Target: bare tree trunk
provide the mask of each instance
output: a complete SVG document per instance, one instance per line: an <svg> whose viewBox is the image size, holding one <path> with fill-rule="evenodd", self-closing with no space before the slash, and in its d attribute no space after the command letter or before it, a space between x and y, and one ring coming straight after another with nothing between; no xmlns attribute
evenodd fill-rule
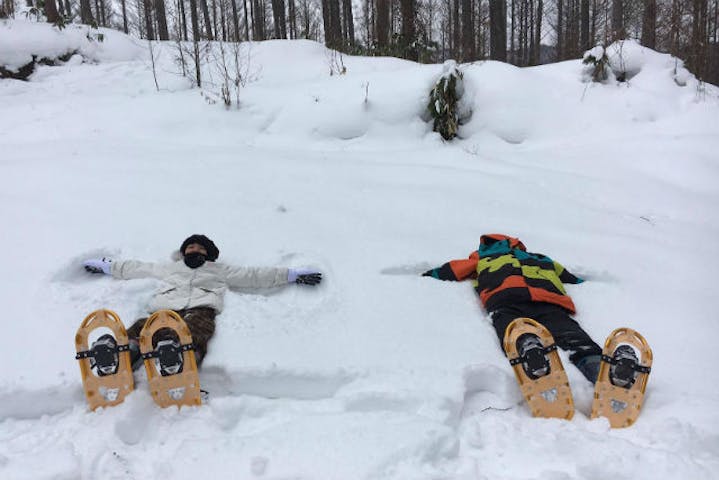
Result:
<svg viewBox="0 0 719 480"><path fill-rule="evenodd" d="M101 25L103 26L107 26L107 20L105 6L105 0L100 0L100 12L99 14L101 18Z"/></svg>
<svg viewBox="0 0 719 480"><path fill-rule="evenodd" d="M517 65L516 44L516 0L512 0L511 5L511 39L510 43L511 63ZM492 26L493 22L492 20L493 16L492 9L492 3L490 0L490 58L493 58L492 54L493 50L492 44L493 33Z"/></svg>
<svg viewBox="0 0 719 480"><path fill-rule="evenodd" d="M211 19L209 14L209 10L207 0L200 0L200 7L202 10L206 31L207 38L210 40L214 39L212 28Z"/></svg>
<svg viewBox="0 0 719 480"><path fill-rule="evenodd" d="M153 23L152 15L152 11L151 0L143 0L143 5L145 20L146 38L150 40L154 40L155 39Z"/></svg>
<svg viewBox="0 0 719 480"><path fill-rule="evenodd" d="M325 45L331 48L333 39L332 38L331 12L330 11L329 0L322 0L321 5L322 9L323 25L325 37Z"/></svg>
<svg viewBox="0 0 719 480"><path fill-rule="evenodd" d="M155 9L158 28L159 40L169 40L169 36L166 13L164 0L155 0Z"/></svg>
<svg viewBox="0 0 719 480"><path fill-rule="evenodd" d="M265 23L265 5L263 0L252 0L253 10L253 40L266 40Z"/></svg>
<svg viewBox="0 0 719 480"><path fill-rule="evenodd" d="M590 41L590 23L589 0L581 0L580 15L580 50L585 51L590 49L592 41Z"/></svg>
<svg viewBox="0 0 719 480"><path fill-rule="evenodd" d="M343 36L342 33L341 22L340 5L339 0L327 0L329 8L330 17L331 35L332 48L339 50L344 50L342 43Z"/></svg>
<svg viewBox="0 0 719 480"><path fill-rule="evenodd" d="M624 23L624 0L613 0L612 5L612 33L611 40L614 41L625 38L626 36L625 28Z"/></svg>
<svg viewBox="0 0 719 480"><path fill-rule="evenodd" d="M93 24L95 21L93 17L91 7L90 0L80 0L80 4L81 22L84 24Z"/></svg>
<svg viewBox="0 0 719 480"><path fill-rule="evenodd" d="M343 0L342 9L343 27L343 31L345 40L345 44L349 46L353 46L355 42L355 34L353 14L352 7L352 0Z"/></svg>
<svg viewBox="0 0 719 480"><path fill-rule="evenodd" d="M462 48L462 32L460 29L459 4L460 0L452 0L452 44L454 48L454 57L460 60Z"/></svg>
<svg viewBox="0 0 719 480"><path fill-rule="evenodd" d="M215 39L223 38L224 40L224 37L220 37L219 32L217 20L217 0L212 0L211 6L212 16L212 21L214 36Z"/></svg>
<svg viewBox="0 0 719 480"><path fill-rule="evenodd" d="M641 43L646 47L654 49L656 48L656 27L657 9L656 0L644 0L644 6L642 26Z"/></svg>
<svg viewBox="0 0 719 480"><path fill-rule="evenodd" d="M48 23L56 23L60 18L55 0L45 0L44 7L44 12L46 16Z"/></svg>
<svg viewBox="0 0 719 480"><path fill-rule="evenodd" d="M240 42L239 20L237 8L237 0L231 0L232 15L233 33L233 42Z"/></svg>
<svg viewBox="0 0 719 480"><path fill-rule="evenodd" d="M15 14L15 7L14 0L0 0L0 18L13 18Z"/></svg>
<svg viewBox="0 0 719 480"><path fill-rule="evenodd" d="M536 26L535 15L534 0L529 0L528 8L529 12L528 17L529 17L528 30L528 44L529 56L528 65L537 65L537 53L535 41L535 32Z"/></svg>
<svg viewBox="0 0 719 480"><path fill-rule="evenodd" d="M535 27L535 38L534 42L535 44L536 64L540 64L542 62L541 53L541 48L543 12L544 5L543 4L543 0L537 0L536 18Z"/></svg>
<svg viewBox="0 0 719 480"><path fill-rule="evenodd" d="M190 0L190 11L193 41L194 53L194 57L196 80L198 87L201 87L201 80L200 57L199 51L200 33L197 0Z"/></svg>
<svg viewBox="0 0 719 480"><path fill-rule="evenodd" d="M389 33L390 13L390 0L377 0L376 25L377 46L382 49L386 48L389 44L388 37Z"/></svg>
<svg viewBox="0 0 719 480"><path fill-rule="evenodd" d="M526 66L528 62L527 53L527 45L526 41L527 33L527 0L523 0L520 2L519 17L519 46L518 50L519 54L519 60L518 64L521 66Z"/></svg>
<svg viewBox="0 0 719 480"><path fill-rule="evenodd" d="M590 49L597 41L597 26L598 10L597 0L592 0L592 13L590 17L590 36L591 42Z"/></svg>
<svg viewBox="0 0 719 480"><path fill-rule="evenodd" d="M177 0L177 5L178 3L177 9L179 17L178 21L179 25L178 33L184 41L188 41L188 36L186 16L185 5L185 0Z"/></svg>
<svg viewBox="0 0 719 480"><path fill-rule="evenodd" d="M580 48L581 27L580 22L581 15L578 0L570 0L567 11L565 43L564 50L565 54L565 58L572 58L578 55Z"/></svg>
<svg viewBox="0 0 719 480"><path fill-rule="evenodd" d="M472 61L475 59L474 36L474 19L472 7L472 0L461 0L461 20L462 25L461 30L461 54L459 58L461 62Z"/></svg>
<svg viewBox="0 0 719 480"><path fill-rule="evenodd" d="M274 32L275 38L280 39L285 39L287 36L285 9L284 0L272 0L272 5L274 25Z"/></svg>
<svg viewBox="0 0 719 480"><path fill-rule="evenodd" d="M247 7L247 1L249 0L242 0L243 4L244 16L245 37L249 42L250 38L249 19Z"/></svg>
<svg viewBox="0 0 719 480"><path fill-rule="evenodd" d="M507 58L506 45L506 32L507 28L506 15L506 4L505 0L489 0L490 12L490 59L506 62Z"/></svg>
<svg viewBox="0 0 719 480"><path fill-rule="evenodd" d="M400 5L402 21L401 32L402 41L404 53L403 54L404 58L415 61L418 61L418 53L416 48L414 45L416 38L416 19L415 0L401 0Z"/></svg>
<svg viewBox="0 0 719 480"><path fill-rule="evenodd" d="M556 46L557 60L564 60L564 51L565 53L564 44L565 40L564 25L564 0L557 0L557 41Z"/></svg>
<svg viewBox="0 0 719 480"><path fill-rule="evenodd" d="M289 27L289 33L290 39L297 39L297 18L295 0L288 0L288 5Z"/></svg>
<svg viewBox="0 0 719 480"><path fill-rule="evenodd" d="M706 80L707 52L707 30L708 0L693 0L693 9L692 32L689 60L689 67L700 80Z"/></svg>
<svg viewBox="0 0 719 480"><path fill-rule="evenodd" d="M219 26L218 28L217 13L218 7L217 0L213 0L212 4L214 29L218 39L222 39L223 42L228 42L227 27L226 0L219 0Z"/></svg>
<svg viewBox="0 0 719 480"><path fill-rule="evenodd" d="M123 21L123 30L125 34L128 34L128 26L127 15L126 0L121 0L121 6Z"/></svg>

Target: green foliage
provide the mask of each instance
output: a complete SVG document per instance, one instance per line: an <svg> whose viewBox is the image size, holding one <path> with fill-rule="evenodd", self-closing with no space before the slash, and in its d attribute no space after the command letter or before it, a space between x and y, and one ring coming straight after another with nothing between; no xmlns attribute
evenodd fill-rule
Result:
<svg viewBox="0 0 719 480"><path fill-rule="evenodd" d="M458 129L460 122L459 107L458 103L463 91L462 81L464 77L454 61L445 62L444 72L433 88L429 95L429 100L427 108L433 120L433 130L439 133L446 140L450 140L457 136Z"/></svg>
<svg viewBox="0 0 719 480"><path fill-rule="evenodd" d="M94 41L99 43L103 43L105 38L104 34L99 32L93 33L91 33L89 29L85 37L90 41L92 42ZM93 30L98 30L98 27L94 21L90 26Z"/></svg>
<svg viewBox="0 0 719 480"><path fill-rule="evenodd" d="M434 61L438 48L438 43L426 41L422 38L408 39L402 34L394 33L387 46L380 46L376 41L368 46L356 46L346 52L355 55L380 56L387 56L412 60L422 63L430 63Z"/></svg>
<svg viewBox="0 0 719 480"><path fill-rule="evenodd" d="M609 60L606 52L606 48L602 46L598 46L593 49L585 53L582 63L588 66L587 73L593 82L603 83L609 80L612 71L609 64Z"/></svg>
<svg viewBox="0 0 719 480"><path fill-rule="evenodd" d="M68 18L62 16L58 16L58 19L54 22L53 26L57 28L57 29L61 31L62 30L66 27L69 22Z"/></svg>

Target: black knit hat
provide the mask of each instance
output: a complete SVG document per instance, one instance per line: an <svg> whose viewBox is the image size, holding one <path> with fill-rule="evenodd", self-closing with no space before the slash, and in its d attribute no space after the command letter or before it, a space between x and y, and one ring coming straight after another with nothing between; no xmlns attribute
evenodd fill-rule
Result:
<svg viewBox="0 0 719 480"><path fill-rule="evenodd" d="M204 235L194 234L189 237L185 239L180 248L180 252L183 257L185 250L190 244L196 243L203 246L207 251L207 261L215 261L218 257L220 252L214 242Z"/></svg>

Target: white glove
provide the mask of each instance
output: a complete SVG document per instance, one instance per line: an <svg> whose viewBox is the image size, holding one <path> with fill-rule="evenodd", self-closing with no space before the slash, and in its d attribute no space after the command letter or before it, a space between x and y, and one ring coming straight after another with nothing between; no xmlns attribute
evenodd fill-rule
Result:
<svg viewBox="0 0 719 480"><path fill-rule="evenodd" d="M322 279L322 273L314 269L308 269L304 268L298 269L293 269L289 268L288 271L288 283L294 283L308 285L316 285L320 283Z"/></svg>
<svg viewBox="0 0 719 480"><path fill-rule="evenodd" d="M112 260L108 258L104 258L100 259L90 259L83 262L83 266L85 270L91 273L103 273L109 275L111 274L111 266Z"/></svg>

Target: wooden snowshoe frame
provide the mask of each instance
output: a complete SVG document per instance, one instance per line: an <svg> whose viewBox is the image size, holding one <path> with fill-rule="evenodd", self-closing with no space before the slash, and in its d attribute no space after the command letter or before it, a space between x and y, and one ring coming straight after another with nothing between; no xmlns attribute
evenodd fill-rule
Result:
<svg viewBox="0 0 719 480"><path fill-rule="evenodd" d="M546 353L550 364L550 373L533 381L524 370L520 362L512 366L521 390L534 417L572 419L574 412L574 404L566 373L563 368L560 358L556 350ZM516 344L518 339L522 334L529 333L537 336L545 348L554 344L554 340L550 332L543 326L531 318L520 317L512 321L506 329L504 339L504 348L510 362L515 361L519 356Z"/></svg>
<svg viewBox="0 0 719 480"><path fill-rule="evenodd" d="M595 388L591 419L602 416L608 419L612 428L621 428L631 426L639 416L642 407L648 379L650 373L638 372L635 381L629 389L613 385L610 380L609 374L611 365L607 361L602 361ZM604 344L603 356L611 357L618 346L622 344L631 344L639 353L639 364L644 367L651 367L653 360L652 351L647 342L641 334L629 328L618 328L611 333Z"/></svg>
<svg viewBox="0 0 719 480"><path fill-rule="evenodd" d="M91 362L90 357L78 358L80 367L85 395L91 411L100 407L104 407L116 405L124 401L125 397L134 390L134 382L130 360L130 355L129 351L118 352L119 365L116 373L111 375L99 376L94 373L91 368ZM128 344L128 337L125 329L119 317L115 312L105 309L100 309L91 313L84 319L77 332L75 338L76 350L78 354L89 351L89 336L92 331L101 327L105 327L111 330L118 346Z"/></svg>
<svg viewBox="0 0 719 480"><path fill-rule="evenodd" d="M146 369L149 387L154 400L161 407L192 405L201 405L199 378L194 351L186 349L183 353L183 368L181 373L163 377L156 366L154 358L145 358L144 363ZM169 310L159 310L149 317L140 333L140 345L141 351L144 355L153 351L152 339L155 332L163 328L169 328L175 331L182 345L188 345L192 343L192 337L189 329L184 321L176 312Z"/></svg>

